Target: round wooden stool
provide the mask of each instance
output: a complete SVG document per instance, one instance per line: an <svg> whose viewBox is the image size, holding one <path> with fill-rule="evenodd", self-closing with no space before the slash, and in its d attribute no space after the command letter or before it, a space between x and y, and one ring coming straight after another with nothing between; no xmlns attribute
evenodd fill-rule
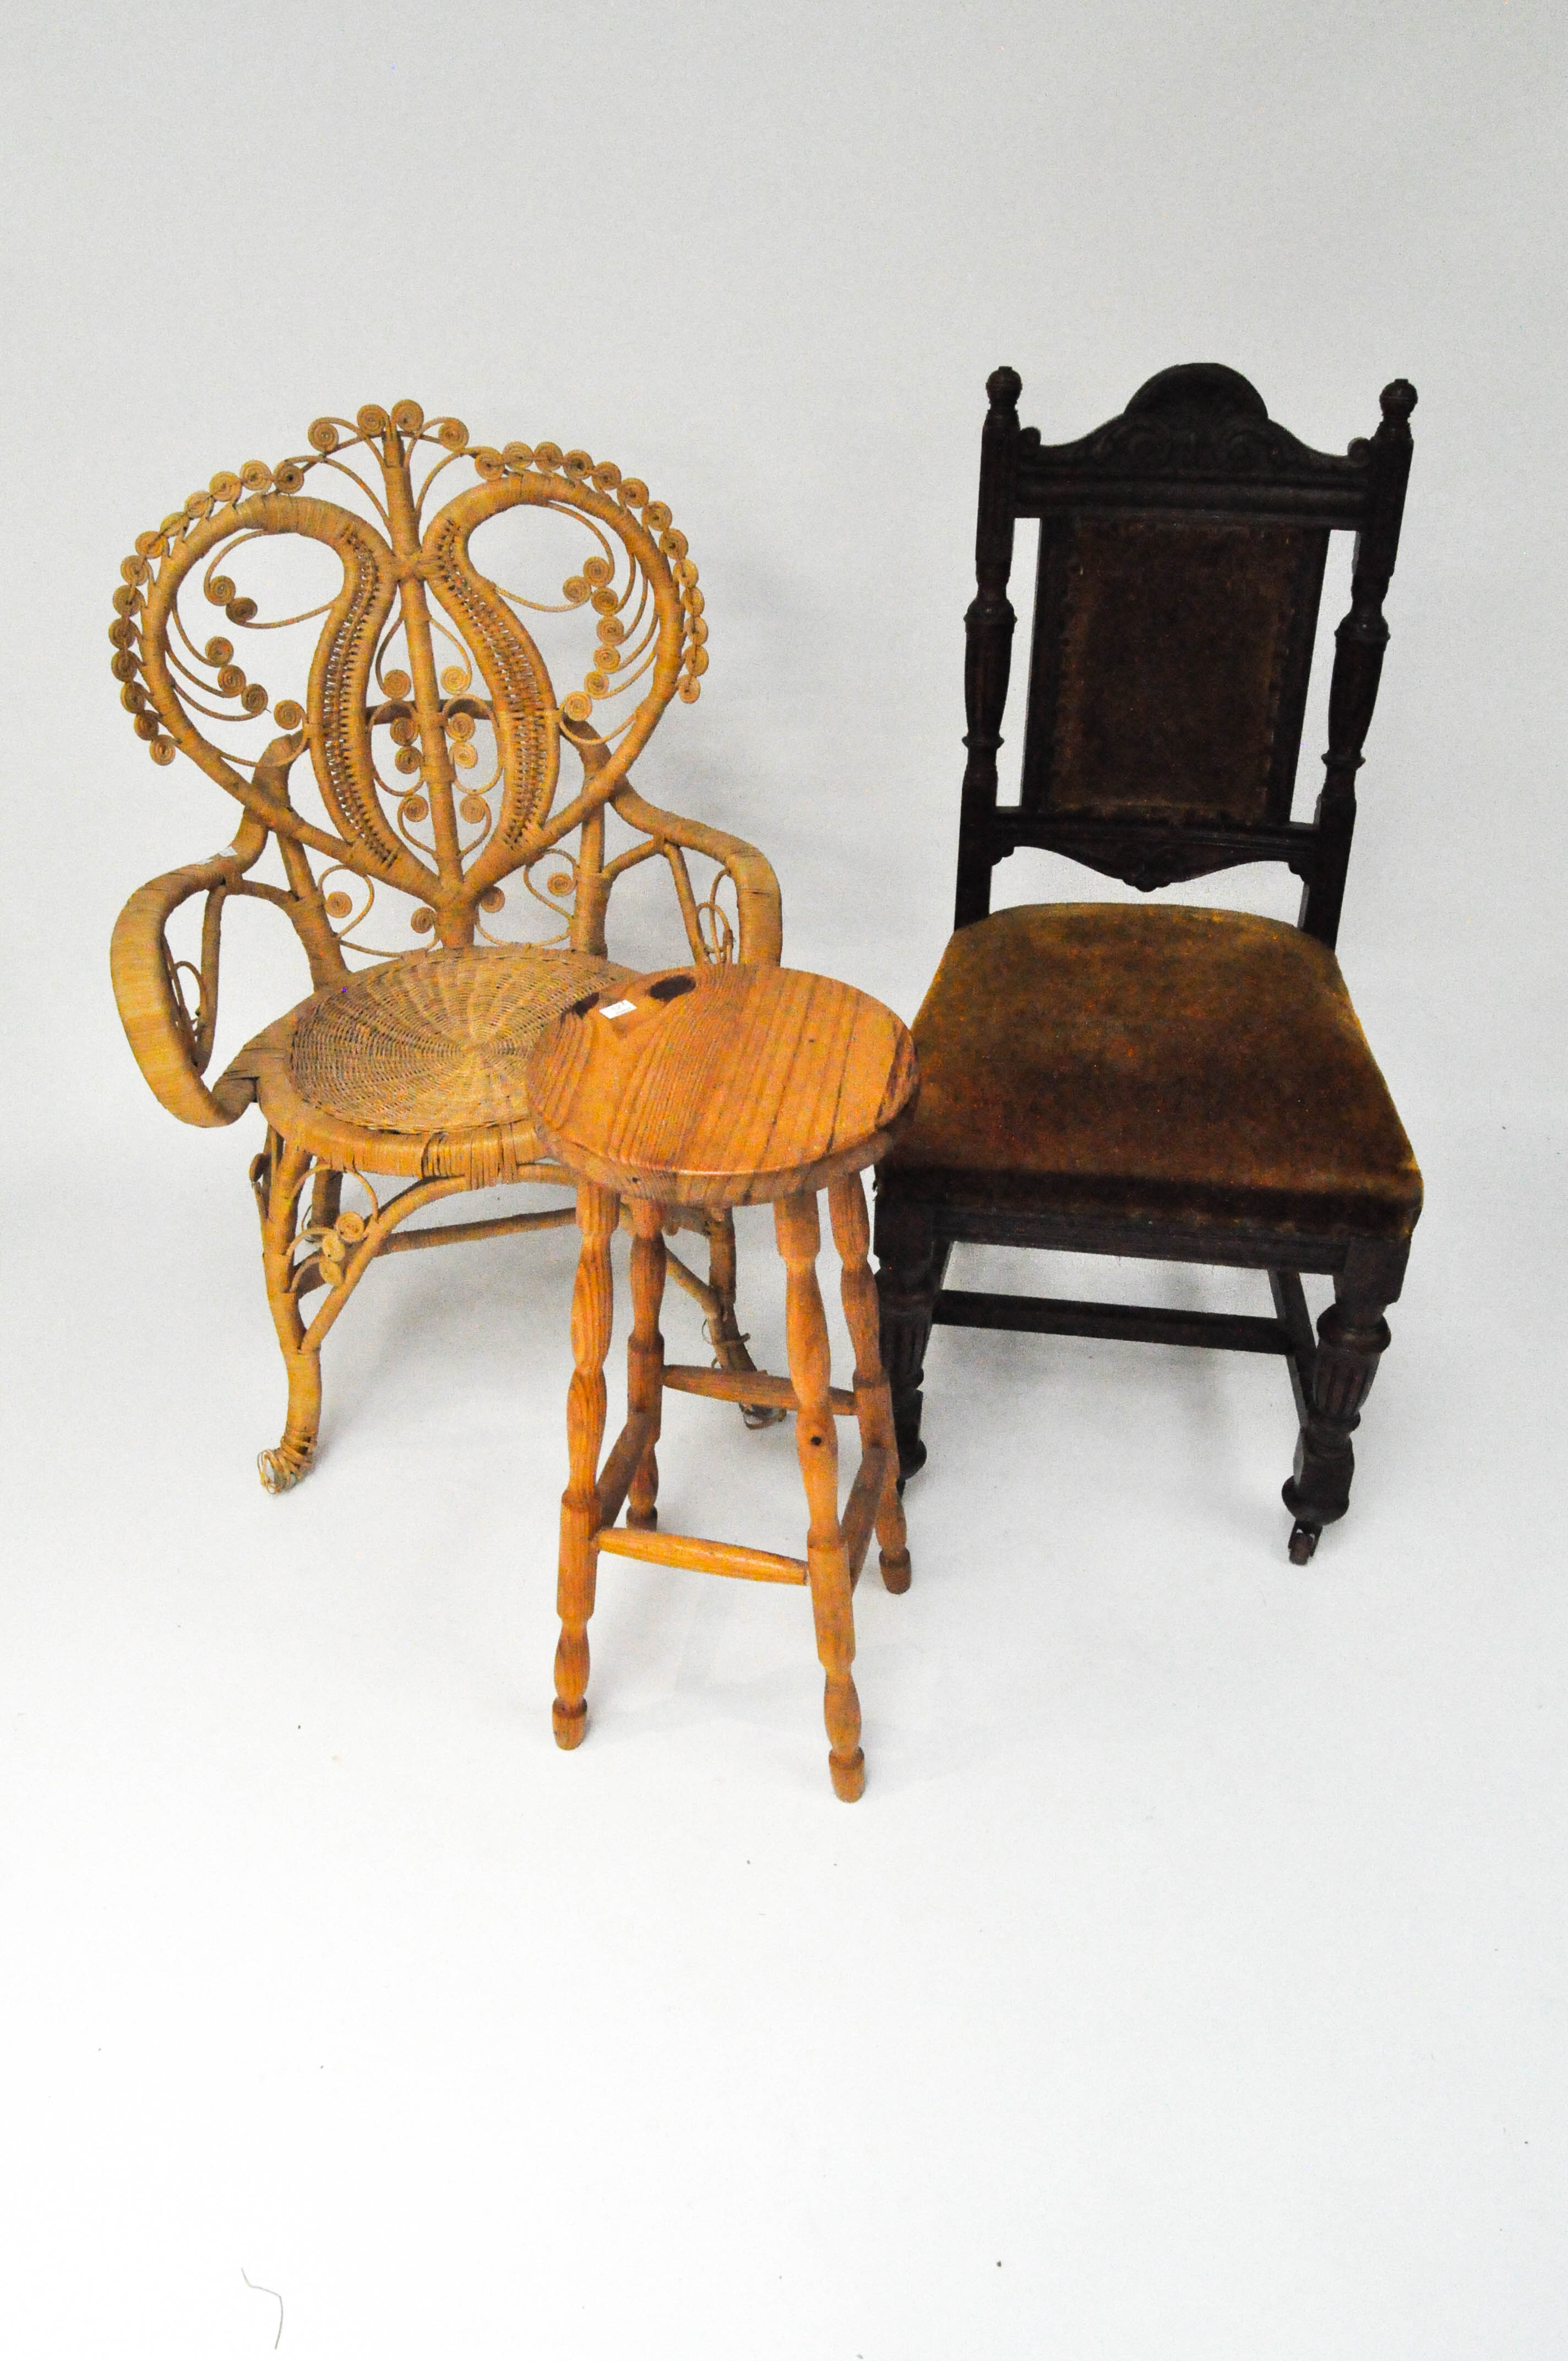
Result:
<svg viewBox="0 0 1568 2361"><path fill-rule="evenodd" d="M567 1397L570 1480L562 1505L554 1727L560 1745L574 1748L586 1733L587 1642L600 1552L753 1579L809 1585L821 1665L832 1782L841 1799L863 1792L851 1597L874 1527L886 1587L903 1592L911 1581L889 1390L879 1355L877 1295L868 1262L870 1234L861 1173L882 1157L913 1105L918 1082L913 1043L902 1022L879 1003L831 979L787 970L731 967L671 971L586 996L541 1037L528 1071L532 1115L552 1152L577 1176L577 1219L583 1238L571 1312L575 1372ZM806 1558L654 1529L662 1393L666 1389L793 1411L810 1521ZM773 1202L779 1250L785 1266L789 1378L666 1364L658 1323L665 1274L663 1230L674 1207L722 1208ZM630 1202L632 1312L626 1425L600 1467L613 1299L609 1248L623 1197ZM820 1236L816 1191L826 1185L855 1364L853 1391L831 1388L828 1343L816 1268ZM837 1416L858 1419L862 1458L841 1520L839 1513Z"/></svg>

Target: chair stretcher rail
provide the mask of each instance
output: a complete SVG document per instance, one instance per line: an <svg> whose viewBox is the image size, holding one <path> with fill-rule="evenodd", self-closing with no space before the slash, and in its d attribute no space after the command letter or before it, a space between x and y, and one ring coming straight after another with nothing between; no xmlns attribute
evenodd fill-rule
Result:
<svg viewBox="0 0 1568 2361"><path fill-rule="evenodd" d="M795 1412L800 1405L790 1379L761 1372L716 1370L694 1365L665 1364L663 1374L663 1385L669 1389L739 1402L782 1408ZM832 1387L829 1393L830 1405L836 1416L853 1416L856 1407L853 1391Z"/></svg>
<svg viewBox="0 0 1568 2361"><path fill-rule="evenodd" d="M1197 1345L1256 1353L1289 1355L1297 1349L1290 1331L1282 1320L1148 1306L1007 1295L945 1289L938 1295L933 1317L936 1323L1180 1345Z"/></svg>
<svg viewBox="0 0 1568 2361"><path fill-rule="evenodd" d="M687 1534L619 1527L601 1528L595 1540L601 1552L698 1571L757 1580L805 1585L808 1576L805 1560L740 1544L716 1541Z"/></svg>

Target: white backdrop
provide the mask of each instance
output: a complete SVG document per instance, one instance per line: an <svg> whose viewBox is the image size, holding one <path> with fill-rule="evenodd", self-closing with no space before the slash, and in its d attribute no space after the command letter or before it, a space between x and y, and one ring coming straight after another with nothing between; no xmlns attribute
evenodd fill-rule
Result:
<svg viewBox="0 0 1568 2361"><path fill-rule="evenodd" d="M1561 20L1543 0L262 10L14 4L6 32L7 2348L27 2356L1466 2360L1564 2351L1561 1465L1563 1123ZM916 1587L861 1591L860 1673L871 1772L853 1812L831 1795L802 1601L692 1576L612 1568L595 1622L594 1727L577 1755L549 1739L554 1556L572 1236L409 1258L375 1275L334 1338L318 1471L282 1501L264 1498L252 1456L283 1410L243 1170L255 1119L230 1136L176 1127L134 1071L106 988L107 935L141 881L229 832L220 797L187 763L156 771L130 734L108 675L109 595L134 535L220 467L298 448L317 412L411 395L477 434L585 443L671 503L700 564L714 631L701 703L674 711L639 775L656 799L734 827L774 860L785 891L786 955L881 993L907 1016L948 931L984 379L1000 361L1025 380L1022 413L1062 440L1118 410L1155 370L1190 358L1242 368L1299 434L1330 448L1372 429L1379 387L1407 374L1420 390L1392 643L1364 775L1341 957L1426 1170L1429 1201L1389 1354L1364 1427L1356 1500L1299 1575L1284 1556L1291 1412L1273 1363L944 1332L929 1363L931 1468L910 1488ZM676 1404L663 1456L671 1520L788 1545L799 1513L788 1432ZM229 1038L301 988L288 949L258 922L234 930ZM765 1225L743 1238L747 1316L781 1350ZM1002 899L1084 891L1042 856L1001 872ZM1168 1300L1251 1302L1246 1282L1174 1272ZM1115 1290L1115 1267L1024 1276Z"/></svg>

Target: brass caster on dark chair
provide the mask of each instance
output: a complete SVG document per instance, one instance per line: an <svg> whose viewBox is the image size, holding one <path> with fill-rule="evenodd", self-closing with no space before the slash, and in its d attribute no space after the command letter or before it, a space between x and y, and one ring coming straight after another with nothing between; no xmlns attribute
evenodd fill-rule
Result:
<svg viewBox="0 0 1568 2361"><path fill-rule="evenodd" d="M1298 1521L1293 1526L1288 1544L1288 1554L1291 1564L1299 1566L1305 1566L1313 1556L1321 1532L1320 1527Z"/></svg>

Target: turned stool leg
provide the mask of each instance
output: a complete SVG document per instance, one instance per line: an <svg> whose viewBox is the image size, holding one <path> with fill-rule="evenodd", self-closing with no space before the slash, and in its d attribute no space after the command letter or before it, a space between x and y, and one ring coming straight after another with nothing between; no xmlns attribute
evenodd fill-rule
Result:
<svg viewBox="0 0 1568 2361"><path fill-rule="evenodd" d="M876 1524L882 1576L888 1590L901 1594L910 1587L911 1570L904 1513L898 1489L898 1460L889 1384L880 1357L878 1291L869 1266L870 1228L862 1182L856 1173L830 1183L829 1204L833 1236L841 1263L841 1301L855 1355L854 1390L862 1448L880 1445L889 1450L888 1472L877 1510Z"/></svg>
<svg viewBox="0 0 1568 2361"><path fill-rule="evenodd" d="M799 1194L775 1202L777 1246L786 1268L786 1327L789 1371L798 1403L796 1424L797 1452L809 1509L807 1563L818 1653L826 1675L824 1714L830 1744L829 1767L835 1791L844 1800L856 1800L864 1789L864 1757L860 1746L861 1709L850 1670L854 1653L851 1584L839 1521L837 1434L830 1398L829 1346L816 1268L820 1235L816 1195Z"/></svg>
<svg viewBox="0 0 1568 2361"><path fill-rule="evenodd" d="M737 1259L733 1213L727 1208L709 1217L709 1281L718 1304L707 1331L720 1367L731 1371L749 1371L755 1367L739 1326L736 1309ZM743 1422L749 1428L759 1429L781 1422L788 1412L775 1405L740 1404Z"/></svg>
<svg viewBox="0 0 1568 2361"><path fill-rule="evenodd" d="M571 1331L575 1367L566 1401L570 1477L562 1503L557 1606L562 1626L555 1658L554 1732L558 1745L569 1749L580 1743L586 1729L586 1690L590 1664L587 1626L593 1611L597 1562L597 1480L606 1418L605 1364L612 1331L613 1286L609 1243L620 1215L616 1193L582 1180L577 1186L577 1220L582 1240L572 1304Z"/></svg>
<svg viewBox="0 0 1568 2361"><path fill-rule="evenodd" d="M634 1323L628 1348L628 1411L650 1414L654 1422L653 1434L633 1476L629 1490L626 1521L629 1527L650 1529L657 1526L658 1476L656 1452L663 1388L663 1342L658 1323L666 1280L666 1253L662 1224L663 1208L655 1202L633 1199L630 1206L634 1236L630 1255L630 1288Z"/></svg>

